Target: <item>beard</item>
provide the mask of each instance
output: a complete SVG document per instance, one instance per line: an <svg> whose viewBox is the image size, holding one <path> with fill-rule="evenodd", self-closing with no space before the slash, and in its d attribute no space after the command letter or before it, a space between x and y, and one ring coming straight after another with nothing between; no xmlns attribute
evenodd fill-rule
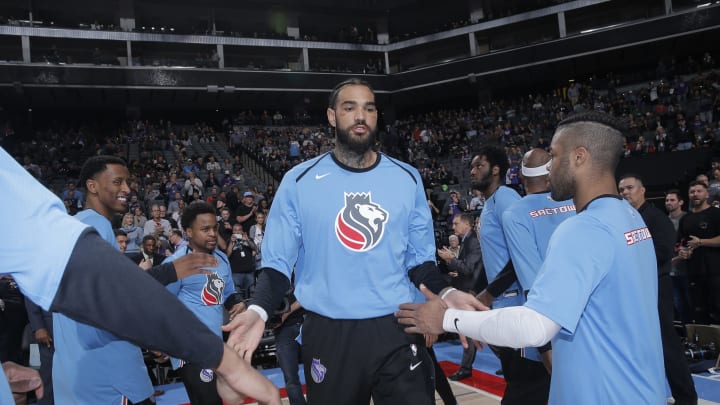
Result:
<svg viewBox="0 0 720 405"><path fill-rule="evenodd" d="M487 190L490 185L490 178L488 177L484 177L477 182L471 184L473 188L475 188L483 191Z"/></svg>
<svg viewBox="0 0 720 405"><path fill-rule="evenodd" d="M567 167L569 163L569 158L567 161L563 161L561 165L559 165L558 170L551 171L550 176L550 186L551 198L556 201L564 201L573 198L576 192L575 185L571 174L561 168L562 167Z"/></svg>
<svg viewBox="0 0 720 405"><path fill-rule="evenodd" d="M703 206L707 200L708 199L693 199L692 201L691 199L691 203L693 207L694 208L698 208Z"/></svg>
<svg viewBox="0 0 720 405"><path fill-rule="evenodd" d="M476 189L483 191L487 190L490 185L492 181L492 177L490 172L489 174L489 172L484 176L471 183L471 186Z"/></svg>
<svg viewBox="0 0 720 405"><path fill-rule="evenodd" d="M375 143L377 131L377 127L370 128L365 122L361 124L368 126L368 133L366 137L356 137L350 134L350 130L338 127L336 127L336 138L337 144L341 145L348 150L359 155L366 153ZM352 124L357 126L358 123Z"/></svg>

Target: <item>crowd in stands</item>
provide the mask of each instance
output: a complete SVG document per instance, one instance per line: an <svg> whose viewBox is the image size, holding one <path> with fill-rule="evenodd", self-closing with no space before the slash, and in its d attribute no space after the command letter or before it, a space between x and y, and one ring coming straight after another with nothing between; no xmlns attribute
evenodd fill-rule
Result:
<svg viewBox="0 0 720 405"><path fill-rule="evenodd" d="M547 148L556 123L573 113L591 110L604 111L623 118L629 126L626 136L626 157L720 146L720 79L713 56L707 54L678 63L658 64L655 81L642 85L625 85L612 76L576 81L550 92L513 99L500 99L471 108L438 111L408 115L379 130L380 146L386 153L412 163L418 168L435 204L441 208L450 188L459 190L463 198L470 198L471 191L463 173L474 149L481 144L496 143L505 147L512 164L507 176L508 184L517 185L519 162L524 152L535 146ZM249 153L278 181L291 166L330 150L333 146L334 135L324 122L305 111L287 112L265 110L259 113L246 109L224 121L221 135L207 124L180 127L168 122L130 121L111 136L99 137L92 128L67 129L54 128L37 134L31 142L20 142L13 151L26 167L47 182L75 178L83 158L95 154L113 154L128 159L133 179L133 192L143 201L143 190L149 185L162 194L169 205L174 199L165 185L173 173L184 181L189 175L185 163L190 159L195 167L205 169L199 175L198 197L205 199L215 186L219 186L218 195L226 199L229 185L244 181L245 174L240 159L241 153ZM227 140L232 159L188 155L189 145L215 143ZM128 145L137 145L138 153L130 157ZM70 207L77 207L71 200Z"/></svg>

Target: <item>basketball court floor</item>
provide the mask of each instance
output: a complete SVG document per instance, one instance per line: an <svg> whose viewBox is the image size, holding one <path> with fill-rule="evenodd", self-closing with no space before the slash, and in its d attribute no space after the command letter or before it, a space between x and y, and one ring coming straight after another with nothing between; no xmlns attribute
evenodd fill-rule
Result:
<svg viewBox="0 0 720 405"><path fill-rule="evenodd" d="M478 352L474 365L473 377L457 382L450 382L459 404L464 405L498 405L505 385L503 378L494 374L500 367L500 363L488 348ZM720 375L705 373L692 374L700 398L699 405L720 405ZM462 352L462 347L458 341L437 343L434 348L439 361L446 375L452 374L459 368ZM184 388L180 382L159 387L165 390L165 394L156 397L158 405L184 405L189 404ZM281 371L277 369L270 369L260 371L281 389L284 404L288 404L284 390L284 383ZM301 381L305 384L301 368L299 372ZM443 404L442 400L436 395L437 404ZM249 398L245 404L252 404L256 402ZM667 403L672 404L671 400Z"/></svg>

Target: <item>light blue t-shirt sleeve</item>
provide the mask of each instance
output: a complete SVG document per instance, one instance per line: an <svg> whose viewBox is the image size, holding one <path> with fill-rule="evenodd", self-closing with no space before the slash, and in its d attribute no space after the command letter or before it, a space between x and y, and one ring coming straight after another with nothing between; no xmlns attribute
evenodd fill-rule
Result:
<svg viewBox="0 0 720 405"><path fill-rule="evenodd" d="M409 229L409 242L406 257L406 261L405 266L408 271L424 262L435 261L435 248L434 229L432 224L432 218L423 185L418 173L414 170L413 175L417 184L416 190L414 207L410 214Z"/></svg>
<svg viewBox="0 0 720 405"><path fill-rule="evenodd" d="M600 224L590 223L579 216L567 220L560 225L551 238L547 256L530 292L526 306L546 316L556 322L568 333L573 334L592 293L605 276L614 258L613 238ZM589 222L596 221L590 217ZM586 231L593 228L593 232Z"/></svg>
<svg viewBox="0 0 720 405"><path fill-rule="evenodd" d="M263 243L262 266L271 268L281 272L290 278L298 256L298 252L302 241L302 234L300 220L298 216L298 199L295 178L297 174L292 170L286 174L277 190L272 206L268 215Z"/></svg>
<svg viewBox="0 0 720 405"><path fill-rule="evenodd" d="M14 399L10 390L10 388L6 378L4 372L0 374L0 403L5 404L14 404Z"/></svg>
<svg viewBox="0 0 720 405"><path fill-rule="evenodd" d="M0 208L4 228L12 231L12 237L6 238L0 246L0 254L3 264L1 274L12 274L24 295L47 311L54 298L64 271L74 247L81 233L89 227L67 214L62 201L38 182L4 150L0 147L0 189L4 191L5 198L0 198ZM42 249L38 249L38 230L42 230L44 239L53 243L42 243Z"/></svg>
<svg viewBox="0 0 720 405"><path fill-rule="evenodd" d="M172 294L178 296L182 287L182 280L177 280L177 281L168 284L164 287ZM180 252L176 251L174 254L169 257L165 258L162 262L162 264L169 263L175 260L180 256Z"/></svg>

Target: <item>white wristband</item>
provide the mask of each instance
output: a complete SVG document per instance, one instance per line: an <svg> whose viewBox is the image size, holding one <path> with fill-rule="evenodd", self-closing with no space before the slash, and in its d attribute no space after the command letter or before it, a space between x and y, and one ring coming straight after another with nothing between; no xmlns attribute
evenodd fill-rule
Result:
<svg viewBox="0 0 720 405"><path fill-rule="evenodd" d="M251 310L257 313L261 318L264 322L267 322L268 316L265 310L261 307L257 305L250 305L247 310Z"/></svg>
<svg viewBox="0 0 720 405"><path fill-rule="evenodd" d="M451 288L453 287L449 288L446 291L442 292L441 296L440 297L441 299L445 299L448 294L452 292L458 290L455 288Z"/></svg>

